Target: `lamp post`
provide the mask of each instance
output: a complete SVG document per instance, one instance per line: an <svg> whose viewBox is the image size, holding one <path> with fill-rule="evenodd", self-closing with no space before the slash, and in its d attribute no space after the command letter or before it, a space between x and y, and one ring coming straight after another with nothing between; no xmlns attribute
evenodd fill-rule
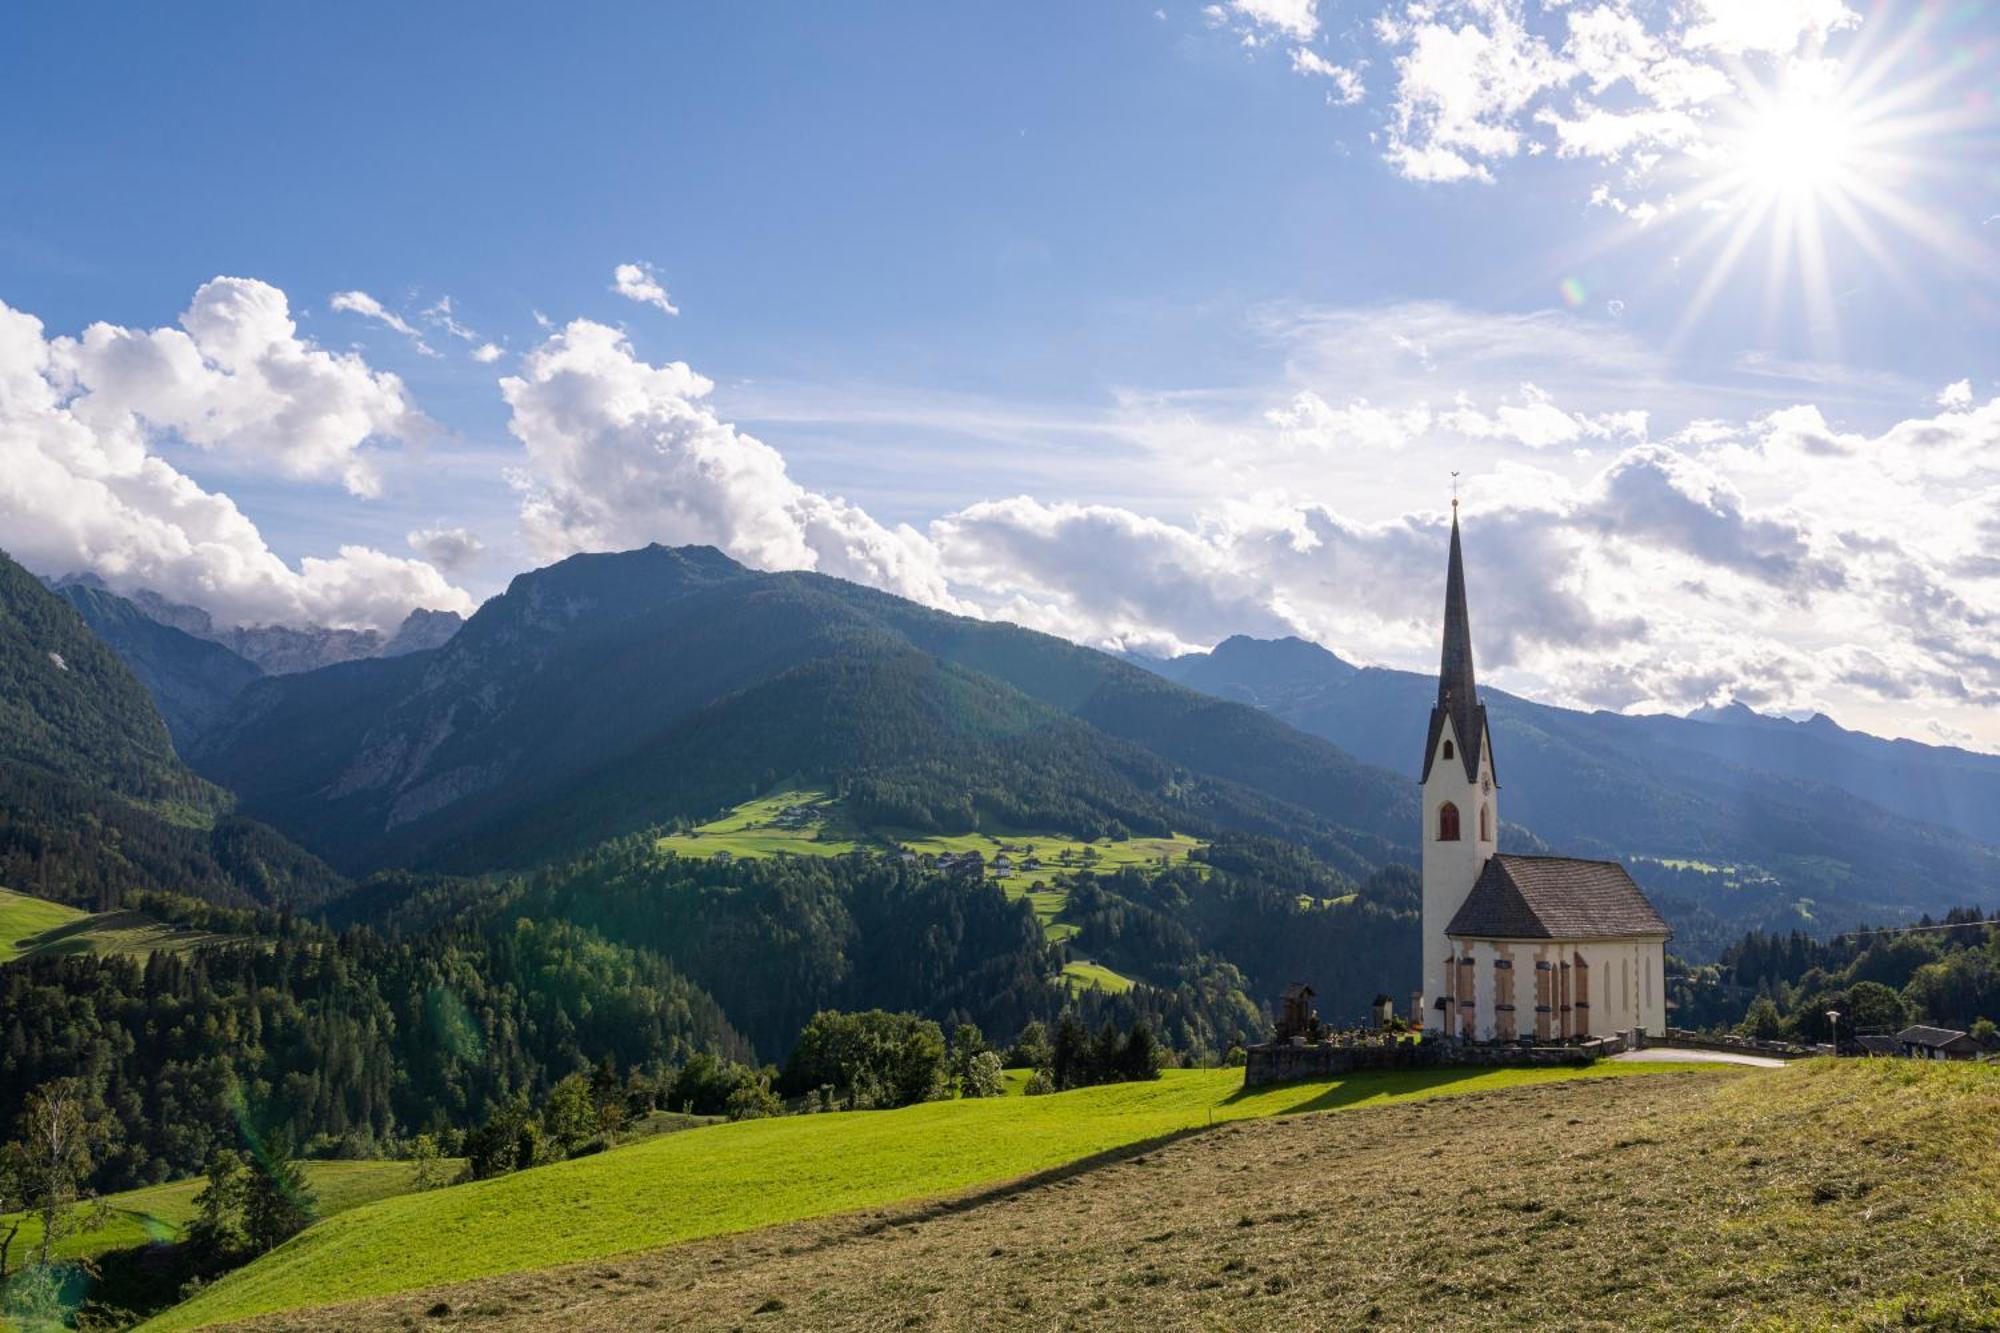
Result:
<svg viewBox="0 0 2000 1333"><path fill-rule="evenodd" d="M1838 1056L1841 1052L1838 1034L1839 1021L1843 1015L1836 1009L1830 1009L1825 1013L1828 1019L1834 1054Z"/></svg>

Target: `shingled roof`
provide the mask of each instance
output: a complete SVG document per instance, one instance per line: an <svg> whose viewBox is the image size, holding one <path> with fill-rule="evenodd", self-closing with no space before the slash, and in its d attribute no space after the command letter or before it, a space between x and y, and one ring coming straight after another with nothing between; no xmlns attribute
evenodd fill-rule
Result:
<svg viewBox="0 0 2000 1333"><path fill-rule="evenodd" d="M1504 854L1488 858L1470 894L1445 929L1448 936L1513 939L1579 939L1671 934L1671 930L1621 864L1613 862Z"/></svg>

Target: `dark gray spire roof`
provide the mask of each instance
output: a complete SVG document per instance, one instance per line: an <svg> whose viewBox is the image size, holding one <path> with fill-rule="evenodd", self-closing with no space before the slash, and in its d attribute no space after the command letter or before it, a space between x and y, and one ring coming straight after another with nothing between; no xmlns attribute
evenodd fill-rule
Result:
<svg viewBox="0 0 2000 1333"><path fill-rule="evenodd" d="M1445 718L1450 717L1457 740L1458 750L1468 781L1476 779L1487 734L1486 711L1477 698L1461 544L1456 505L1454 501L1450 544L1438 699L1431 717L1421 780L1427 782L1437 752Z"/></svg>
<svg viewBox="0 0 2000 1333"><path fill-rule="evenodd" d="M1621 864L1612 862L1499 854L1487 859L1469 895L1445 929L1448 936L1461 937L1528 939L1564 939L1670 935L1670 928Z"/></svg>

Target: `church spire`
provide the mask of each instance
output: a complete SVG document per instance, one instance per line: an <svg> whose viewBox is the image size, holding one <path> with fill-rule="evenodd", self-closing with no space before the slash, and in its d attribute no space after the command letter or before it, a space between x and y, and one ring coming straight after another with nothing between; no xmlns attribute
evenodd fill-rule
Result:
<svg viewBox="0 0 2000 1333"><path fill-rule="evenodd" d="M1486 731L1485 711L1477 697L1456 495L1454 495L1448 563L1443 640L1437 701L1433 714L1423 772L1426 781L1437 753L1444 720L1450 718L1468 781L1476 778Z"/></svg>

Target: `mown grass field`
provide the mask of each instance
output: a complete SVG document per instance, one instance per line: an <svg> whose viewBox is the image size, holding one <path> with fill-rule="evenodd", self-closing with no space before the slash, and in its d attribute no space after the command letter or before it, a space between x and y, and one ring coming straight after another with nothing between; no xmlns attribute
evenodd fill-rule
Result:
<svg viewBox="0 0 2000 1333"><path fill-rule="evenodd" d="M1037 1172L1114 1149L1230 1120L1448 1096L1578 1078L1598 1080L1657 1074L1664 1066L1604 1064L1588 1070L1414 1071L1292 1085L1245 1094L1239 1070L1171 1071L1157 1082L1108 1086L1049 1096L931 1103L889 1112L836 1113L716 1125L517 1175L383 1201L333 1217L145 1326L155 1330L186 1329L295 1307L325 1304L671 1245L809 1218L942 1195Z"/></svg>
<svg viewBox="0 0 2000 1333"><path fill-rule="evenodd" d="M203 1180L189 1179L104 1196L111 1213L108 1224L96 1230L71 1234L58 1242L56 1252L62 1258L80 1258L159 1241L172 1241L195 1215L194 1197L203 1187ZM324 1217L412 1190L416 1166L400 1161L314 1161L304 1167L317 1195L319 1214ZM25 1218L13 1252L16 1259L40 1243L40 1220ZM456 1175L463 1162L444 1160L439 1166L446 1180ZM13 1217L0 1218L0 1231L12 1224Z"/></svg>
<svg viewBox="0 0 2000 1333"><path fill-rule="evenodd" d="M32 938L83 919L88 914L78 909L0 888L0 964L22 955L31 946Z"/></svg>
<svg viewBox="0 0 2000 1333"><path fill-rule="evenodd" d="M0 888L0 965L21 958L87 953L108 954L190 949L199 945L226 941L229 937L168 924L140 912L127 910L93 914Z"/></svg>
<svg viewBox="0 0 2000 1333"><path fill-rule="evenodd" d="M1028 1330L1571 1329L1995 1329L2000 1313L2000 1067L1823 1059L1779 1071L1687 1069L1656 1077L1540 1082L1381 1106L1358 1113L1244 1121L941 1205L832 1218L552 1271L511 1275L258 1323L257 1329L461 1327L509 1333L575 1328Z"/></svg>
<svg viewBox="0 0 2000 1333"><path fill-rule="evenodd" d="M1062 976L1066 985L1073 991L1094 989L1117 995L1132 989L1135 983L1131 979L1097 963L1084 960L1074 960L1064 965Z"/></svg>

